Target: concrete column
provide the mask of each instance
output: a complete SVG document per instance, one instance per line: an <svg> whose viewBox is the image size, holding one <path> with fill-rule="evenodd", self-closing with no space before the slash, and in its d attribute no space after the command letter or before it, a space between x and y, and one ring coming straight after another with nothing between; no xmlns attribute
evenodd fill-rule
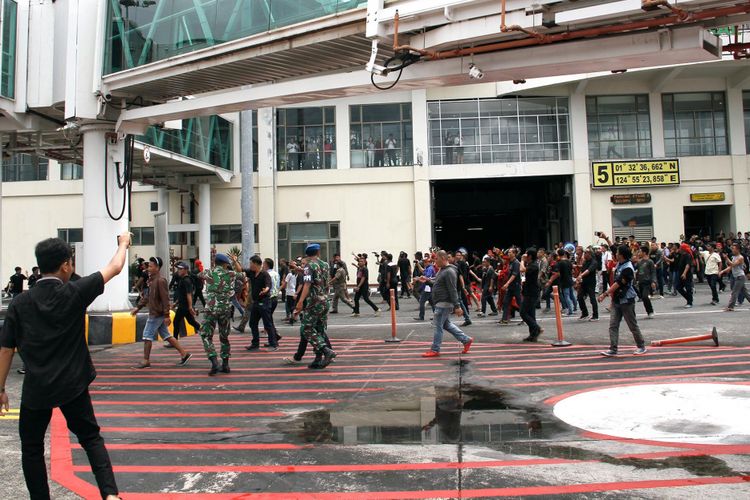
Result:
<svg viewBox="0 0 750 500"><path fill-rule="evenodd" d="M105 134L114 130L114 123L94 122L80 126L83 137L83 157L85 173L83 183L83 258L77 261L77 270L79 275L88 275L98 271L108 264L117 247L116 237L128 229L128 201L122 190L117 187L115 168L115 162L119 162L121 166L124 160L124 142L117 140L111 144ZM105 312L129 309L128 292L128 272L127 267L106 285L104 292L90 305L90 311ZM110 214L106 207L108 201ZM112 216L120 218L114 221Z"/></svg>
<svg viewBox="0 0 750 500"><path fill-rule="evenodd" d="M748 158L746 153L744 111L741 88L728 86L726 104L728 121L729 145L732 162L732 184L734 203L730 211L730 230L733 232L737 230L747 231L750 226L750 185L748 181L749 174L748 169Z"/></svg>
<svg viewBox="0 0 750 500"><path fill-rule="evenodd" d="M258 136L259 160L257 193L258 199L258 212L257 219L259 224L258 251L264 257L270 257L277 261L276 226L277 217L276 212L275 182L276 178L275 147L275 122L274 117L275 110L271 108L260 108L258 112L258 120L259 132Z"/></svg>
<svg viewBox="0 0 750 500"><path fill-rule="evenodd" d="M335 108L336 136L336 168L341 169L347 169L351 168L351 152L350 135L351 131L349 105L347 104L337 104Z"/></svg>
<svg viewBox="0 0 750 500"><path fill-rule="evenodd" d="M8 282L3 280L4 275L3 268L3 248L4 250L3 241L3 229L5 225L3 222L3 195L2 197L3 189L3 182L2 178L3 168L3 143L4 142L0 141L0 283L6 283ZM0 311L4 308L1 300L0 299Z"/></svg>
<svg viewBox="0 0 750 500"><path fill-rule="evenodd" d="M240 161L241 183L241 212L242 234L242 251L241 262L244 268L249 268L250 258L254 253L255 245L254 230L253 155L252 110L240 112Z"/></svg>
<svg viewBox="0 0 750 500"><path fill-rule="evenodd" d="M573 208L574 218L574 237L582 245L589 245L593 240L593 229L589 154L588 149L588 138L585 95L581 93L573 93L570 97L570 111L572 150L574 163L573 190L574 203Z"/></svg>
<svg viewBox="0 0 750 500"><path fill-rule="evenodd" d="M162 187L157 189L158 199L158 212L163 212L168 214L169 210L169 199L170 199L168 190Z"/></svg>
<svg viewBox="0 0 750 500"><path fill-rule="evenodd" d="M655 93L653 92L649 94L649 109L652 145L652 156L655 158L664 158L666 155L665 150L663 113L661 93Z"/></svg>
<svg viewBox="0 0 750 500"><path fill-rule="evenodd" d="M433 229L432 204L429 174L428 158L429 139L428 120L427 99L425 90L414 90L412 94L412 119L414 148L413 155L415 165L413 167L414 179L413 184L414 194L415 250L423 250L432 246Z"/></svg>
<svg viewBox="0 0 750 500"><path fill-rule="evenodd" d="M199 191L199 207L198 220L199 230L198 234L199 258L207 269L211 266L211 245L210 241L211 223L211 184L200 184Z"/></svg>

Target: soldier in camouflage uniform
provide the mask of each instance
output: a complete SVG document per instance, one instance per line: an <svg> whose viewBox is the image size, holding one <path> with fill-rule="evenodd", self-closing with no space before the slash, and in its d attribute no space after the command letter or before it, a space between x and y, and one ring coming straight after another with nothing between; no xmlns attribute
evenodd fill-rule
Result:
<svg viewBox="0 0 750 500"><path fill-rule="evenodd" d="M219 371L229 373L230 344L229 339L230 328L231 300L234 295L234 285L241 268L235 258L231 258L225 254L217 253L215 259L215 268L203 271L199 276L206 282L206 304L204 312L204 320L201 327L200 334L206 354L212 365L208 375L214 375ZM222 364L220 368L217 358L217 354L213 342L214 330L218 324L221 352Z"/></svg>
<svg viewBox="0 0 750 500"><path fill-rule="evenodd" d="M316 359L309 367L322 369L329 365L337 355L328 345L326 332L328 311L329 307L327 290L328 286L329 267L326 262L319 260L320 248L319 244L314 243L307 246L305 253L309 258L303 274L303 288L294 311L295 317L303 312L301 320L301 333L315 350Z"/></svg>

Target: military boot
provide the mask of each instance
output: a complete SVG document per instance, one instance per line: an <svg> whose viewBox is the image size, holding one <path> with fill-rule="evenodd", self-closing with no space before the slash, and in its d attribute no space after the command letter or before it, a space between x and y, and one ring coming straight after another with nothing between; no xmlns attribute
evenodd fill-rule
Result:
<svg viewBox="0 0 750 500"><path fill-rule="evenodd" d="M211 357L210 360L211 364L211 368L208 374L209 376L213 376L217 374L220 368L220 366L216 357Z"/></svg>
<svg viewBox="0 0 750 500"><path fill-rule="evenodd" d="M220 371L224 373L230 373L229 359L227 358L226 358L222 360L222 366L220 370Z"/></svg>

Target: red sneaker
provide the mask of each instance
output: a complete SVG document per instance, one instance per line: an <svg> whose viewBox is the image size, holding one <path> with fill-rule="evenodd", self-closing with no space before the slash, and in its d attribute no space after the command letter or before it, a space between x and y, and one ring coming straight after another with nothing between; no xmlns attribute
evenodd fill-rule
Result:
<svg viewBox="0 0 750 500"><path fill-rule="evenodd" d="M473 342L474 339L470 337L469 341L464 344L464 347L462 351L462 354L466 354L470 352L469 351Z"/></svg>
<svg viewBox="0 0 750 500"><path fill-rule="evenodd" d="M440 353L432 350L429 350L422 354L422 357L428 358L435 357L439 357L440 355Z"/></svg>

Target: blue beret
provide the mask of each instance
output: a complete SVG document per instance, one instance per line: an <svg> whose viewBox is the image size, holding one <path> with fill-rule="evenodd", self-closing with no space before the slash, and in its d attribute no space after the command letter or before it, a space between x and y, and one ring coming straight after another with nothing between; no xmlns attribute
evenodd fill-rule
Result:
<svg viewBox="0 0 750 500"><path fill-rule="evenodd" d="M320 244L316 243L311 243L306 247L305 252L306 255L311 256L318 252L321 248Z"/></svg>
<svg viewBox="0 0 750 500"><path fill-rule="evenodd" d="M215 256L215 260L216 264L231 264L231 260L230 259L226 254L222 253L217 253Z"/></svg>

